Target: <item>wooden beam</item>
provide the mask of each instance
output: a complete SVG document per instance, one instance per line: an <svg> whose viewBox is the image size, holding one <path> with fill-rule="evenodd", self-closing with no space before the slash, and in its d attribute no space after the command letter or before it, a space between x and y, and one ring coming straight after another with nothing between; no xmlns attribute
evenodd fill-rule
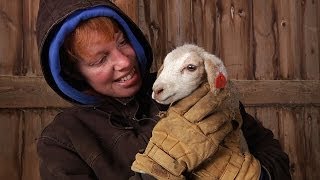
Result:
<svg viewBox="0 0 320 180"><path fill-rule="evenodd" d="M0 76L0 108L34 108L41 107L66 107L72 105L61 98L57 95L55 93L46 83L43 77L38 76L36 77L31 77L19 76L21 77L13 76Z"/></svg>
<svg viewBox="0 0 320 180"><path fill-rule="evenodd" d="M320 106L320 80L238 80L234 81L239 90L241 99L245 105L252 106L270 106L277 105L292 106L307 105L311 105Z"/></svg>
<svg viewBox="0 0 320 180"><path fill-rule="evenodd" d="M247 106L274 106L278 105L285 106L298 106L309 105L320 106L320 80L233 80L239 91L241 101ZM55 107L62 108L71 106L71 104L67 102L54 93L46 83L42 77L28 77L4 76L0 76L0 108L32 108Z"/></svg>

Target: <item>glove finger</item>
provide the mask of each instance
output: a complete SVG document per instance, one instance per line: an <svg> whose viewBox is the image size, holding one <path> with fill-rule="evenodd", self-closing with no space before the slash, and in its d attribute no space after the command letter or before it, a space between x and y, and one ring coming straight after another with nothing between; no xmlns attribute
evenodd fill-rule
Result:
<svg viewBox="0 0 320 180"><path fill-rule="evenodd" d="M222 125L218 130L211 134L208 134L209 137L213 140L215 144L220 144L220 143L233 129L233 127L231 121L228 121Z"/></svg>
<svg viewBox="0 0 320 180"><path fill-rule="evenodd" d="M201 121L197 123L198 126L205 135L211 134L215 132L228 121L230 121L227 116L223 112L219 111L207 117Z"/></svg>
<svg viewBox="0 0 320 180"><path fill-rule="evenodd" d="M217 110L217 108L226 97L228 97L229 93L228 91L223 89L216 95L215 95L211 92L208 93L204 96L185 113L185 118L194 123L194 122L198 122L202 120L203 118L207 116L211 113Z"/></svg>
<svg viewBox="0 0 320 180"><path fill-rule="evenodd" d="M182 99L175 104L173 105L175 106L170 107L169 110L170 112L170 109L175 111L176 112L181 115L185 113L187 111L198 101L210 91L210 88L208 83L205 83L203 84L188 96Z"/></svg>
<svg viewBox="0 0 320 180"><path fill-rule="evenodd" d="M136 155L136 159L133 163L131 167L132 170L136 172L147 174L151 175L158 179L183 179L182 176L178 176L178 177L173 175L168 171L165 169L152 159L144 154L138 154Z"/></svg>
<svg viewBox="0 0 320 180"><path fill-rule="evenodd" d="M241 179L258 179L260 177L261 171L261 166L259 161L252 155L248 153L245 153L244 156L244 161L242 165L239 173L237 177L239 177Z"/></svg>

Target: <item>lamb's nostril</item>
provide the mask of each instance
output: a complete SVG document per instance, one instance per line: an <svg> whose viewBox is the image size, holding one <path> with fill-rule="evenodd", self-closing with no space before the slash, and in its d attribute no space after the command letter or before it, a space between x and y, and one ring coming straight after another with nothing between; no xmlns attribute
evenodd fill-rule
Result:
<svg viewBox="0 0 320 180"><path fill-rule="evenodd" d="M162 93L164 89L163 88L159 88L161 89L157 89L155 92L157 96L158 95Z"/></svg>

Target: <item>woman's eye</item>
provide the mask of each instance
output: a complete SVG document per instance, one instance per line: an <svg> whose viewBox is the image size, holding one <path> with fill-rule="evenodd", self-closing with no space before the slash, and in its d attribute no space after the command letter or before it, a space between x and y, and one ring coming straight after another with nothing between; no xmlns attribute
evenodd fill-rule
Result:
<svg viewBox="0 0 320 180"><path fill-rule="evenodd" d="M188 64L190 65L187 65L186 69L189 71L193 72L193 70L194 72L197 68L198 67L192 64Z"/></svg>
<svg viewBox="0 0 320 180"><path fill-rule="evenodd" d="M107 57L105 54L104 56L97 61L93 63L89 64L89 66L100 66L101 65L106 61Z"/></svg>

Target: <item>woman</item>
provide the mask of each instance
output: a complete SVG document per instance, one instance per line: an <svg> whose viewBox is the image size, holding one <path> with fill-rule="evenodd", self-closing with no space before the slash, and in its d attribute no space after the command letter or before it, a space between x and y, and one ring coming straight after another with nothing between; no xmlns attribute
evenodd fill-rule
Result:
<svg viewBox="0 0 320 180"><path fill-rule="evenodd" d="M54 120L43 131L38 141L38 152L40 159L40 171L42 179L127 179L131 177L140 178L148 177L131 171L130 167L138 152L143 152L149 140L153 127L159 119L158 113L164 108L154 103L150 97L151 86L155 78L155 74L150 74L149 69L152 62L152 51L148 42L137 26L119 9L108 0L40 0L39 12L37 22L37 37L43 74L47 82L54 91L68 101L74 103L75 107L58 114ZM262 171L260 178L290 179L288 156L282 151L278 141L274 139L271 131L264 128L248 114L247 114L241 105L240 111L244 120L243 131L251 152L260 162Z"/></svg>

